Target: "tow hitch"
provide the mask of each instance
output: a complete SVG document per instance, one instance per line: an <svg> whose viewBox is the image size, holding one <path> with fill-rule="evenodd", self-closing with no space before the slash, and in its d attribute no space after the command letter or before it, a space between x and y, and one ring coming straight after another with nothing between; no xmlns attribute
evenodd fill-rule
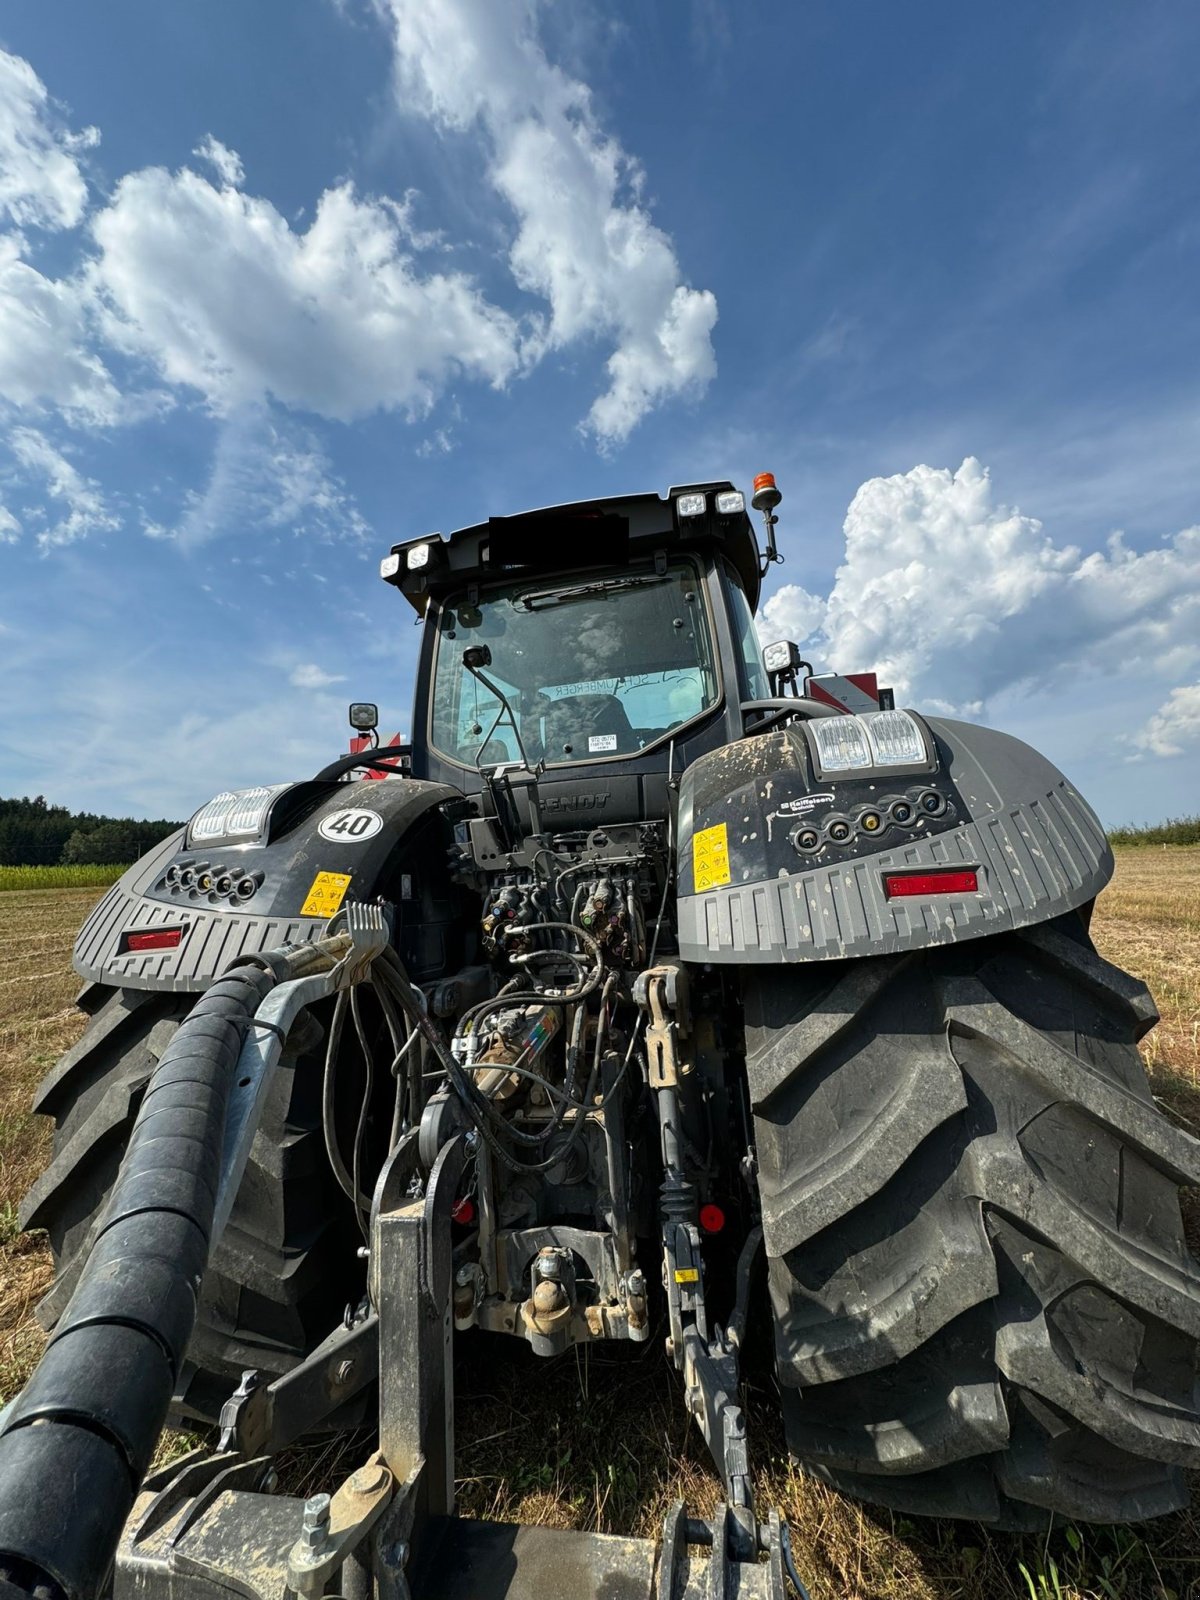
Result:
<svg viewBox="0 0 1200 1600"><path fill-rule="evenodd" d="M413 1196L417 1159L415 1134L403 1140L388 1163L376 1193L371 1236L371 1297L377 1310L334 1335L300 1367L267 1386L247 1376L224 1410L219 1452L190 1457L147 1480L126 1527L116 1560L115 1600L206 1600L229 1587L252 1600L335 1593L362 1600L586 1600L619 1595L624 1600L785 1600L789 1554L784 1526L774 1512L762 1526L747 1520L747 1501L720 1506L711 1522L690 1518L682 1501L671 1508L658 1541L460 1519L454 1512L452 1208L470 1151L462 1133L442 1148L423 1195ZM334 1493L304 1500L273 1494L272 1456L287 1443L323 1423L375 1377L379 1378L379 1447ZM691 1365L708 1407L716 1391L706 1352ZM744 1474L732 1472L733 1490L748 1495ZM741 1414L729 1401L712 1416Z"/></svg>

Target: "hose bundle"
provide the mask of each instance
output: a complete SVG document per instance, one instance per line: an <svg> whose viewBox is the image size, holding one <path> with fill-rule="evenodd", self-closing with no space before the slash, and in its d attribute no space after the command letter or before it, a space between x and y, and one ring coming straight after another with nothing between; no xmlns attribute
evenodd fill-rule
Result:
<svg viewBox="0 0 1200 1600"><path fill-rule="evenodd" d="M199 1292L208 1257L229 1096L242 1043L258 1007L278 980L269 958L248 958L212 984L174 1034L149 1082L113 1190L73 1295L33 1376L5 1415L0 1441L0 1579L43 1600L91 1600L106 1579L125 1522L161 1432L196 1317Z"/></svg>

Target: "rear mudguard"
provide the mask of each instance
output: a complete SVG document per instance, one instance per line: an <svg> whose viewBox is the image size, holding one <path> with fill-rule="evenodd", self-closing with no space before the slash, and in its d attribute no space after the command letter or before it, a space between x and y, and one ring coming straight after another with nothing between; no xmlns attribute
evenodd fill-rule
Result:
<svg viewBox="0 0 1200 1600"><path fill-rule="evenodd" d="M449 786L407 779L402 781L310 782L293 785L275 799L265 842L188 847L187 828L175 833L135 864L101 899L79 932L73 966L83 978L125 988L188 992L204 989L235 957L320 937L330 915L347 899L368 900L381 895L396 905L402 932L406 923L421 931L424 950L410 952L418 967L441 965L441 928L449 938L457 912L446 887L445 853L452 841L450 824L439 808L462 797ZM214 881L236 872L257 880L249 898L180 884L169 868L206 872ZM182 928L177 948L153 951L130 949L130 934ZM351 827L322 834L345 809L369 813L380 820L360 825L366 837L356 838Z"/></svg>
<svg viewBox="0 0 1200 1600"><path fill-rule="evenodd" d="M1043 922L1090 903L1112 876L1113 858L1097 816L1056 768L1020 740L981 726L937 718L917 718L926 733L928 760L914 765L821 776L810 736L797 724L722 748L698 759L685 773L680 783L678 912L680 952L690 962L791 962L887 954L969 939ZM888 878L918 876L949 869L975 875L976 890L897 895Z"/></svg>

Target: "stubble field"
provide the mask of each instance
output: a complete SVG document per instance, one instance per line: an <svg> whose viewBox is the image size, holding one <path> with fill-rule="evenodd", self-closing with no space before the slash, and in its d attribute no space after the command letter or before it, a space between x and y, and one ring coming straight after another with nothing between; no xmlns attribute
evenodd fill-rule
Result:
<svg viewBox="0 0 1200 1600"><path fill-rule="evenodd" d="M617 1532L652 1533L671 1500L682 1494L702 1514L717 1498L717 1484L662 1358L649 1346L633 1360L571 1357L535 1369L518 1360L459 1374L458 1455L460 1508L470 1513ZM914 1522L844 1500L787 1465L773 1417L769 1377L752 1378L749 1399L762 1505L776 1503L791 1522L796 1557L816 1600L1010 1600L1150 1600L1200 1598L1200 1480L1195 1484L1193 1510L1134 1529L1063 1528L1043 1539L998 1535L971 1524ZM32 1312L51 1275L45 1238L16 1233L18 1202L46 1159L50 1133L28 1110L37 1081L81 1030L72 1002L78 983L69 965L74 934L100 890L61 888L0 893L0 1403L11 1397L31 1370L43 1341ZM1102 954L1150 984L1163 1019L1142 1046L1155 1092L1178 1121L1200 1133L1200 847L1121 849L1114 882L1099 902L1092 932ZM345 1445L296 1453L287 1470L298 1488L331 1476ZM1200 1196L1190 1191L1184 1203L1192 1249L1200 1255Z"/></svg>

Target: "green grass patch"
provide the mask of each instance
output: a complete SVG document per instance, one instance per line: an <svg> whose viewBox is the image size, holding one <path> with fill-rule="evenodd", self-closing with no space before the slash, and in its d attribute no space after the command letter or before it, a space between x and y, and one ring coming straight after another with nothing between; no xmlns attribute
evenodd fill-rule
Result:
<svg viewBox="0 0 1200 1600"><path fill-rule="evenodd" d="M101 887L111 885L127 870L129 863L108 865L0 866L0 891Z"/></svg>

